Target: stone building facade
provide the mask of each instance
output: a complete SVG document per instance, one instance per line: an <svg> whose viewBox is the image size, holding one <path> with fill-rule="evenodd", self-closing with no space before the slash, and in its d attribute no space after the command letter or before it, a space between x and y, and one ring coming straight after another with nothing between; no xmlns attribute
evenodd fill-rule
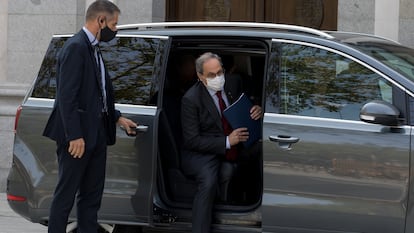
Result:
<svg viewBox="0 0 414 233"><path fill-rule="evenodd" d="M14 118L16 110L28 89L34 80L49 42L53 34L59 34L72 33L78 31L84 23L84 14L87 7L93 0L0 0L0 144L0 193L6 189L6 179L11 163L14 134ZM414 47L414 17L411 13L414 9L414 2L410 0L338 0L338 30L375 34L396 40L407 46ZM119 6L122 11L119 24L165 21L166 2L175 0L112 0Z"/></svg>

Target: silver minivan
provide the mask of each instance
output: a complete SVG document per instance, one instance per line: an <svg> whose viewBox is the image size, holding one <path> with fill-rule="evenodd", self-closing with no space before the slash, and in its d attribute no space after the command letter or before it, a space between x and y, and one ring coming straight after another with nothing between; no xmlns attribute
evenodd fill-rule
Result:
<svg viewBox="0 0 414 233"><path fill-rule="evenodd" d="M327 32L299 26L272 24L232 22L170 22L119 26L118 36L101 50L115 90L116 108L142 126L136 137L129 137L119 128L115 145L108 148L106 183L99 218L102 232L125 233L149 230L184 232L191 230L191 202L197 187L193 179L184 175L180 167L181 128L180 117L180 98L195 79L184 82L180 81L180 62L189 57L195 57L207 51L219 54L226 69L226 82L236 79L240 80L239 88L264 109L262 123L261 152L244 174L234 176L229 186L229 196L225 202L217 201L214 212L213 232L327 232L402 233L414 232L414 198L412 162L414 113L414 50L389 40L369 35L339 32ZM57 166L54 142L41 136L44 126L53 107L56 83L56 57L69 35L56 35L52 39L32 88L17 111L16 118L13 162L7 182L7 195L9 203L14 211L33 222L47 225L50 205L57 178ZM76 232L75 211L73 211L67 232Z"/></svg>

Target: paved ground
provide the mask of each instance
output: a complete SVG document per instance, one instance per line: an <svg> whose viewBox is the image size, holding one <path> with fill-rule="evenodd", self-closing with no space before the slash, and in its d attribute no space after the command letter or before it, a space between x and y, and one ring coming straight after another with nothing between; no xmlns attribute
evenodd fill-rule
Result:
<svg viewBox="0 0 414 233"><path fill-rule="evenodd" d="M39 224L32 223L29 221L18 215L12 210L10 208L7 201L5 193L0 193L0 233L46 233L47 231L46 227Z"/></svg>
<svg viewBox="0 0 414 233"><path fill-rule="evenodd" d="M18 215L10 208L6 198L6 193L0 193L0 233L47 233L47 227L37 223L33 223ZM144 232L149 233L154 232L148 229L145 229ZM174 231L174 233L184 233L182 232L178 232Z"/></svg>

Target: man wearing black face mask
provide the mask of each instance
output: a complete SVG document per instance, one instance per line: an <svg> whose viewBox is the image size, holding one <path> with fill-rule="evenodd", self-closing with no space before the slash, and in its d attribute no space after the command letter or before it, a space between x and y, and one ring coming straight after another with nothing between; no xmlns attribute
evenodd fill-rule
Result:
<svg viewBox="0 0 414 233"><path fill-rule="evenodd" d="M86 22L84 27L76 34L66 42L59 55L57 65L57 92L54 108L44 131L43 135L55 140L57 144L57 157L59 168L58 182L55 191L50 211L48 233L65 233L68 217L75 201L75 195L77 200L78 232L97 232L97 213L100 207L104 185L106 160L106 147L115 143L116 123L121 124L131 135L136 133L130 129L138 126L134 122L121 116L120 112L114 109L114 102L113 89L98 46L99 41L106 42L112 40L115 36L117 31L116 27L120 11L118 7L108 0L97 0L91 4L86 13Z"/></svg>

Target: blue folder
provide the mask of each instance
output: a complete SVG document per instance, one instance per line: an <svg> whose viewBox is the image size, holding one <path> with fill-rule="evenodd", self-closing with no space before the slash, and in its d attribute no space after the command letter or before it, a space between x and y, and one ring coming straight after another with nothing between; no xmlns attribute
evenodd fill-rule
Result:
<svg viewBox="0 0 414 233"><path fill-rule="evenodd" d="M234 103L226 108L223 112L224 117L225 117L233 129L244 127L248 127L249 137L246 142L243 142L243 144L246 148L251 146L254 143L261 138L261 127L260 120L255 120L250 117L250 111L253 105L249 98L243 93Z"/></svg>

